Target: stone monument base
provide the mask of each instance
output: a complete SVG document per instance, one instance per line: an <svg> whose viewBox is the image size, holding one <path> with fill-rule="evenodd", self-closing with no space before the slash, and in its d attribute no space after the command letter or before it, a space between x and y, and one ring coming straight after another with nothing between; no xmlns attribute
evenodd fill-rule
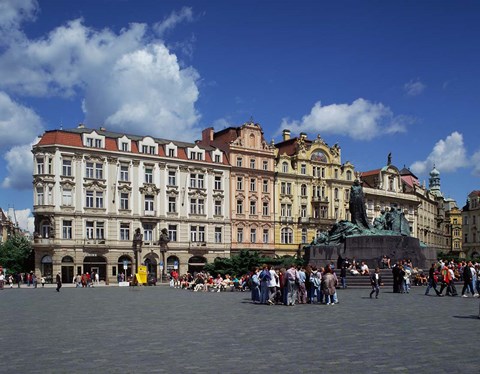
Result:
<svg viewBox="0 0 480 374"><path fill-rule="evenodd" d="M374 268L379 265L384 254L390 257L392 266L397 260L411 259L414 266L423 269L429 269L432 262L435 262L437 258L436 250L429 248L420 246L419 239L412 237L404 236L374 235L366 236L352 236L346 237L344 243L336 245L313 245L305 248L305 259L307 263L317 266L324 266L332 261L337 265L337 261L339 257L351 259L355 258L358 263L365 261L370 268Z"/></svg>

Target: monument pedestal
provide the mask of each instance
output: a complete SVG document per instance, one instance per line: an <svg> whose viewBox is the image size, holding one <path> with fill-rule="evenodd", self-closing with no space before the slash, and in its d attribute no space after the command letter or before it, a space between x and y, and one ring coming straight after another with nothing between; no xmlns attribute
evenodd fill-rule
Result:
<svg viewBox="0 0 480 374"><path fill-rule="evenodd" d="M404 236L376 235L364 235L362 236L350 236L346 237L344 243L336 245L313 245L306 248L305 253L305 259L309 264L317 266L324 266L328 264L332 261L336 264L338 257L346 258L350 259L355 258L357 262L365 261L370 268L374 268L379 265L384 254L390 257L392 266L398 260L411 259L414 266L423 269L429 269L432 262L436 261L437 255L435 250L430 248L421 247L418 239L413 237Z"/></svg>

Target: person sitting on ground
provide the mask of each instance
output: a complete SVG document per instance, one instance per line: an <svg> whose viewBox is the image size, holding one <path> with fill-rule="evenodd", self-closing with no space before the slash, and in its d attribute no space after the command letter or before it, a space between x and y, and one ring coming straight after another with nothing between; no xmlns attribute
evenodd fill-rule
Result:
<svg viewBox="0 0 480 374"><path fill-rule="evenodd" d="M360 270L360 274L363 275L368 275L370 274L368 266L365 262L366 261L362 261L361 263Z"/></svg>

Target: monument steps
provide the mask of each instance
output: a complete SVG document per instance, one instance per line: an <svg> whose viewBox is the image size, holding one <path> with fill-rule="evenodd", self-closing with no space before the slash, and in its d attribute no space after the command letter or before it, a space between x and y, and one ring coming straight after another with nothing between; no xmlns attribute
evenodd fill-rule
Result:
<svg viewBox="0 0 480 374"><path fill-rule="evenodd" d="M346 279L346 283L348 288L371 288L370 276L366 276L358 275L355 276L348 273ZM382 287L386 287L393 288L393 274L391 269L380 269L381 276L383 285ZM339 281L339 285L338 288L341 288L340 273L340 269L335 269L335 272Z"/></svg>

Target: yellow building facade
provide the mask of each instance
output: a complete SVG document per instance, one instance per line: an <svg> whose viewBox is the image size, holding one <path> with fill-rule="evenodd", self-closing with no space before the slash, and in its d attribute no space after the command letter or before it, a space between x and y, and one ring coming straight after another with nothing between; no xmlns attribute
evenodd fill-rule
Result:
<svg viewBox="0 0 480 374"><path fill-rule="evenodd" d="M350 188L354 180L354 166L348 162L341 164L341 149L337 144L330 146L319 136L314 140L308 140L306 134L301 133L299 137L291 138L289 130L283 130L283 141L276 144L275 189L275 255L295 255L302 246L311 242L321 231L328 231L335 222L350 218L349 211L349 200Z"/></svg>

